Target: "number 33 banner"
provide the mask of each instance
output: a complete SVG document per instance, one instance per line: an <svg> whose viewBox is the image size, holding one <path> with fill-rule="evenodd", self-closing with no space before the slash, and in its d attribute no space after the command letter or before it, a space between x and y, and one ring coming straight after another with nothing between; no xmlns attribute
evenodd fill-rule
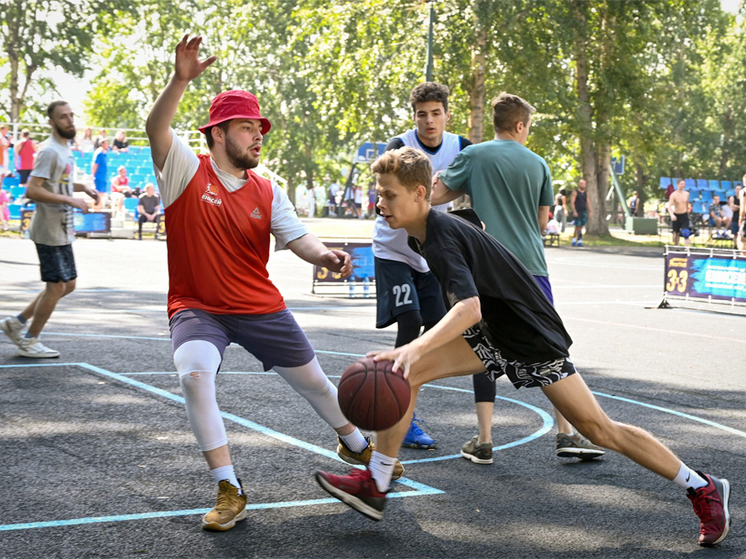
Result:
<svg viewBox="0 0 746 559"><path fill-rule="evenodd" d="M665 280L665 296L716 299L740 302L746 302L746 256L735 255L731 257L721 255L674 253L668 253L666 257Z"/></svg>

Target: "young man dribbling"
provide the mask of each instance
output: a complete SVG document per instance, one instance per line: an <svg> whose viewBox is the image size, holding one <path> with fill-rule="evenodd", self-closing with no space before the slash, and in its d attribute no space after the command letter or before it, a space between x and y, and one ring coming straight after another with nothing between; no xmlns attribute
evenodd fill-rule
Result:
<svg viewBox="0 0 746 559"><path fill-rule="evenodd" d="M470 375L485 369L495 377L505 374L516 387L540 387L551 402L575 427L595 444L617 451L685 489L701 522L700 545L713 545L722 541L729 531L730 519L728 506L730 487L729 482L690 469L651 434L639 428L612 421L603 411L570 360L568 349L572 342L559 316L530 273L509 251L476 224L456 216L432 211L429 203L431 167L427 158L410 147L383 154L371 167L378 179L379 209L391 227L406 229L411 247L424 256L440 284L449 310L437 325L409 344L390 351L370 353L377 360L393 360L393 371L402 370L413 391L409 410L392 429L377 433L377 448L367 470L352 470L350 476L337 476L320 470L315 476L322 488L354 509L375 520L381 519L396 457L412 416L419 388L424 384L447 377Z"/></svg>

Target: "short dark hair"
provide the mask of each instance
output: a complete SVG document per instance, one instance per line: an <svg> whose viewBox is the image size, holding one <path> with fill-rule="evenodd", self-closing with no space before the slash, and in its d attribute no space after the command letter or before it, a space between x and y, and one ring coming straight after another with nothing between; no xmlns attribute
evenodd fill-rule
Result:
<svg viewBox="0 0 746 559"><path fill-rule="evenodd" d="M519 96L505 92L501 92L498 97L492 100L493 114L493 125L496 132L502 132L511 131L519 121L527 125L531 116L536 110L533 106Z"/></svg>
<svg viewBox="0 0 746 559"><path fill-rule="evenodd" d="M55 110L58 106L68 105L69 103L65 101L61 100L57 100L52 102L48 105L47 112L48 118L52 118L53 115Z"/></svg>
<svg viewBox="0 0 746 559"><path fill-rule="evenodd" d="M445 85L435 82L424 82L414 87L410 94L410 102L413 112L416 112L416 104L432 101L441 102L446 112L448 109L448 99L450 92L449 88Z"/></svg>
<svg viewBox="0 0 746 559"><path fill-rule="evenodd" d="M410 191L415 191L420 184L426 188L426 199L430 200L430 195L432 179L432 167L429 159L422 151L409 147L403 147L398 149L386 151L372 164L370 169L375 175L394 174L400 183Z"/></svg>
<svg viewBox="0 0 746 559"><path fill-rule="evenodd" d="M214 145L214 140L212 136L212 131L215 126L219 127L225 133L227 133L231 120L227 120L205 129L205 139L209 149L212 149Z"/></svg>

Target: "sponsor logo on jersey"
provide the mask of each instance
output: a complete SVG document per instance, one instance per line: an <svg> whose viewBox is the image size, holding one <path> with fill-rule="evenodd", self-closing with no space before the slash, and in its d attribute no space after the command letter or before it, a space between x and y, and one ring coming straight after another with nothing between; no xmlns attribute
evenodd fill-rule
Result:
<svg viewBox="0 0 746 559"><path fill-rule="evenodd" d="M208 183L205 192L202 196L202 201L213 204L218 207L222 205L222 199L218 198L219 191L217 187L211 183Z"/></svg>
<svg viewBox="0 0 746 559"><path fill-rule="evenodd" d="M251 214L251 216L252 218L261 220L262 219L262 215L258 207L255 207L255 208Z"/></svg>

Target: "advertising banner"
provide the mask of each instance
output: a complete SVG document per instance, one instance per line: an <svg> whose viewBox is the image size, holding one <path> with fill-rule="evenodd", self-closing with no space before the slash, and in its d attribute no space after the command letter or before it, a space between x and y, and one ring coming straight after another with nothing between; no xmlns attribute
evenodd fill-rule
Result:
<svg viewBox="0 0 746 559"><path fill-rule="evenodd" d="M746 303L746 257L733 250L731 256L721 253L711 253L707 251L701 253L683 252L667 252L665 264L665 297L679 297L714 300L732 303Z"/></svg>
<svg viewBox="0 0 746 559"><path fill-rule="evenodd" d="M90 212L85 214L81 212L77 211L73 215L75 232L78 233L109 233L111 230L111 214L108 212Z"/></svg>
<svg viewBox="0 0 746 559"><path fill-rule="evenodd" d="M342 278L340 274L333 272L322 266L314 266L313 275L313 291L315 294L315 287L320 285L339 284L341 285L354 282L360 282L366 285L372 285L375 280L374 260L371 242L325 242L326 246L330 249L345 251L350 254L352 260L353 268L352 276L347 280Z"/></svg>

